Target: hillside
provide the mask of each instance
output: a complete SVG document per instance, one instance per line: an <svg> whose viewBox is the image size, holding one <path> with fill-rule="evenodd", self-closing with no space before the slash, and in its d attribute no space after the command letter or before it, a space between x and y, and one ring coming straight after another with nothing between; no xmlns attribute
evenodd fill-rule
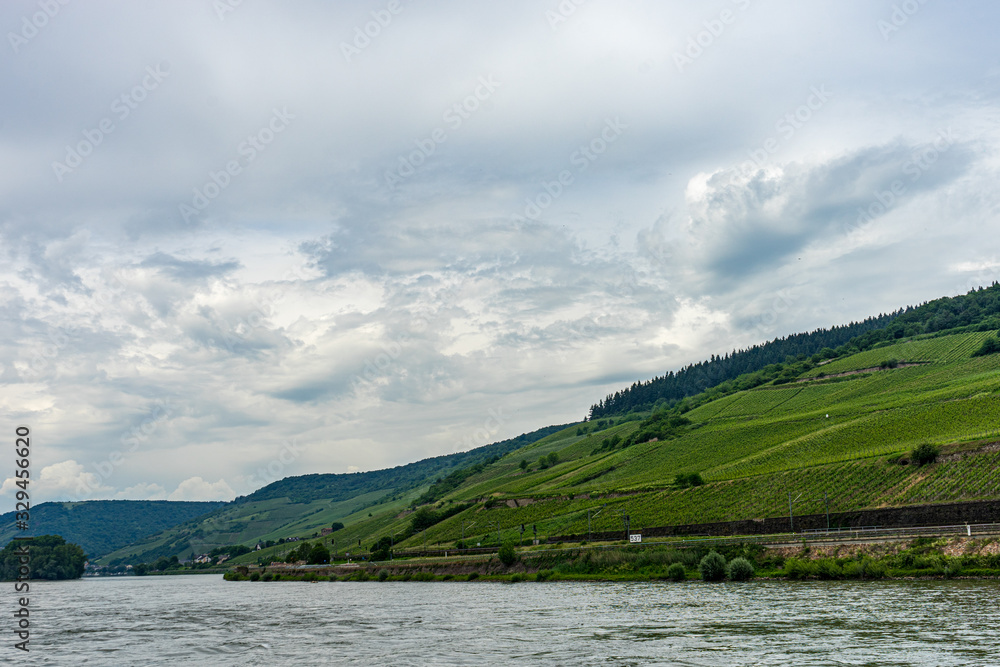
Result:
<svg viewBox="0 0 1000 667"><path fill-rule="evenodd" d="M367 519L372 506L383 512L390 508L404 508L425 492L433 482L457 469L469 466L484 465L537 440L564 429L567 425L556 425L463 452L431 458L390 469L346 474L314 474L291 477L277 481L193 521L185 520L175 522L170 528L144 532L119 545L113 553L105 552L100 564L137 563L175 555L183 559L231 544L255 545L259 541L276 541L295 536L309 536L336 522L352 523Z"/></svg>
<svg viewBox="0 0 1000 667"><path fill-rule="evenodd" d="M207 546L314 536L335 520L346 525L327 539L343 551L386 538L403 547L437 544L451 546L463 538L485 544L519 536L522 524L542 536L586 533L589 527L595 532L620 529L627 513L633 528L779 516L797 514L857 509L1000 498L1000 354L979 355L1000 325L1000 284L959 297L938 300L892 314L884 328L868 330L833 349L826 345L811 356L801 353L730 378L678 401L657 401L655 411L611 415L564 427L553 427L499 451L445 469L429 462L412 465L439 472L403 483L392 470L356 476L307 476L279 482L202 521L189 524L110 555L104 562L146 560L165 555L180 555ZM915 446L936 445L942 453L938 462L920 466L908 459ZM269 559L290 549L280 544L239 559ZM371 480L371 485L357 485L354 478Z"/></svg>
<svg viewBox="0 0 1000 667"><path fill-rule="evenodd" d="M217 509L226 504L220 502L140 501L122 500L96 500L70 503L45 502L31 508L31 532L18 531L14 526L14 511L0 516L0 544L6 544L16 535L61 535L67 542L79 544L90 558L94 559L150 534L164 530Z"/></svg>
<svg viewBox="0 0 1000 667"><path fill-rule="evenodd" d="M994 332L977 332L934 337L920 336L849 355L801 371L796 377L708 400L683 413L683 421L668 436L625 446L633 435L658 423L660 414L643 421L599 420L560 431L508 455L466 479L434 505L439 515L453 508L461 511L411 535L415 515L399 505L378 509L337 533L338 544L370 544L392 533L400 547L440 544L450 546L464 537L485 544L519 536L521 523L541 536L588 533L588 508L594 532L622 529L622 514L630 515L632 528L788 515L790 493L795 514L824 512L828 499L831 512L879 507L1000 498L1000 354L972 356ZM938 462L922 466L908 460L912 448L925 442L939 445L942 452ZM689 489L675 483L676 475L696 472L707 482ZM538 461L555 453L560 462L543 469ZM277 547L243 560L273 556L288 548Z"/></svg>
<svg viewBox="0 0 1000 667"><path fill-rule="evenodd" d="M856 323L787 336L743 350L728 353L643 382L638 382L607 397L590 408L590 419L624 414L633 411L648 411L661 404L671 406L686 398L746 374L752 374L770 365L784 362L790 357L811 356L817 353L841 356L852 349L856 351L868 349L879 343L931 333L970 330L987 331L1000 329L1000 287L995 283L989 288L980 288L963 295L942 298Z"/></svg>

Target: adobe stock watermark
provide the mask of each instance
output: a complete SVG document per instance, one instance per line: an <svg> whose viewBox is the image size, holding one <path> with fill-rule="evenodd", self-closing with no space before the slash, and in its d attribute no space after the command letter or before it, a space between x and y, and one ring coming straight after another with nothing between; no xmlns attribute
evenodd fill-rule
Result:
<svg viewBox="0 0 1000 667"><path fill-rule="evenodd" d="M586 0L562 0L554 9L546 10L545 17L552 31L556 32L560 24L565 23L577 10L581 6L585 4Z"/></svg>
<svg viewBox="0 0 1000 667"><path fill-rule="evenodd" d="M239 143L236 148L237 157L226 162L222 169L208 171L208 179L202 186L194 188L190 204L184 203L179 204L179 211L186 224L196 217L231 184L234 177L240 174L274 141L276 137L287 129L291 120L295 120L295 115L289 112L286 106L281 109L274 108L270 119L254 133L247 136L245 140Z"/></svg>
<svg viewBox="0 0 1000 667"><path fill-rule="evenodd" d="M576 358L570 356L576 344L596 341L601 328L593 317L586 317L582 323L578 321L571 323L568 331L561 342L562 343L556 350L555 355L560 363L574 362Z"/></svg>
<svg viewBox="0 0 1000 667"><path fill-rule="evenodd" d="M305 445L298 444L294 437L283 443L279 454L264 466L260 467L247 479L247 483L253 490L284 478L285 469L300 458L305 449Z"/></svg>
<svg viewBox="0 0 1000 667"><path fill-rule="evenodd" d="M253 310L247 315L239 319L234 325L227 320L223 320L225 327L222 332L221 341L230 353L234 352L239 344L246 343L254 330L265 325L270 317L275 313L275 306L283 300L284 296L282 292L276 292L260 296L255 299ZM212 346L217 342L215 338L208 338L207 343Z"/></svg>
<svg viewBox="0 0 1000 667"><path fill-rule="evenodd" d="M901 168L902 173L908 177L911 184L920 180L933 166L957 141L950 126L947 130L939 131L937 137L929 144L912 152L909 160L904 163ZM880 216L892 209L908 192L906 182L902 179L896 179L884 190L876 190L872 201L866 206L858 207L858 216L853 224L847 224L847 231L851 232L866 226Z"/></svg>
<svg viewBox="0 0 1000 667"><path fill-rule="evenodd" d="M83 139L72 145L66 145L65 159L61 162L53 161L52 168L58 182L62 183L65 177L83 164L94 151L116 128L116 120L120 123L129 117L169 75L170 64L165 61L154 66L150 65L145 68L143 77L135 86L115 98L110 105L110 110L115 117L104 117L92 128L82 130Z"/></svg>
<svg viewBox="0 0 1000 667"><path fill-rule="evenodd" d="M389 0L384 9L369 12L373 20L367 22L362 26L356 26L354 30L354 36L350 43L344 41L340 42L340 50L345 59L349 63L371 45L373 40L379 37L382 33L405 8L402 0Z"/></svg>
<svg viewBox="0 0 1000 667"><path fill-rule="evenodd" d="M443 127L437 127L425 137L414 141L416 149L406 154L401 154L397 159L398 164L394 170L385 172L384 177L386 184L392 191L404 180L415 174L418 169L436 152L438 145L447 141L449 137L448 130ZM456 131L501 87L502 83L496 80L493 74L480 76L476 88L467 96L449 106L442 115L442 120L452 132Z"/></svg>
<svg viewBox="0 0 1000 667"><path fill-rule="evenodd" d="M94 485L81 479L78 485L76 501L83 500L99 489L101 484L112 476L117 468L123 464L126 459L126 454L133 453L158 429L159 425L173 414L173 409L167 399L158 399L147 417L139 424L123 432L120 437L120 443L127 450L114 450L105 460L92 465L98 480Z"/></svg>
<svg viewBox="0 0 1000 667"><path fill-rule="evenodd" d="M227 320L223 320L225 327L222 332L221 341L226 347L230 353L234 352L238 344L247 342L251 333L256 329L267 325L268 319L275 314L277 305L285 299L285 291L277 290L269 293L257 294L253 302L254 307L248 315L240 318L234 325ZM300 265L286 271L280 279L284 281L308 279ZM212 346L217 342L215 338L208 338L207 343Z"/></svg>
<svg viewBox="0 0 1000 667"><path fill-rule="evenodd" d="M403 350L403 344L409 340L410 336L405 334L398 336L386 343L381 343L382 352L365 359L362 372L353 376L351 380L352 390L356 392L367 386L374 384L378 379L386 375L389 370L400 357ZM416 334L427 330L428 322L419 316L411 321L411 330Z"/></svg>
<svg viewBox="0 0 1000 667"><path fill-rule="evenodd" d="M78 334L78 328L68 329L60 327L48 330L48 343L32 351L20 364L21 368L20 374L27 379L32 380L37 379L48 370L50 366L63 350Z"/></svg>
<svg viewBox="0 0 1000 667"><path fill-rule="evenodd" d="M522 212L511 216L512 222L523 224L528 220L537 221L545 210L563 195L567 188L576 181L572 170L566 169L559 172L552 181L541 181L541 188L536 195L525 199L525 206ZM584 172L608 150L609 146L617 141L629 126L622 122L619 117L606 119L604 127L599 134L587 143L580 146L570 155L569 162L575 167L578 174Z"/></svg>
<svg viewBox="0 0 1000 667"><path fill-rule="evenodd" d="M734 25L738 18L738 14L731 9L722 9L716 17L703 22L704 29L690 36L683 50L674 52L673 59L679 73L683 73L685 68L691 65L704 54L707 49L711 48L726 31L728 26ZM744 11L750 7L752 0L731 0L740 11Z"/></svg>
<svg viewBox="0 0 1000 667"><path fill-rule="evenodd" d="M927 4L928 0L904 0L902 3L892 5L892 11L888 19L880 19L876 22L876 26L882 36L884 41L888 42L894 33L898 32L915 15Z"/></svg>
<svg viewBox="0 0 1000 667"><path fill-rule="evenodd" d="M744 171L753 171L762 168L766 163L769 157L775 153L814 117L814 113L820 110L829 100L832 95L824 83L818 86L810 86L810 93L800 106L778 118L774 125L778 135L767 138L758 148L752 149L748 152L750 159L742 165Z"/></svg>
<svg viewBox="0 0 1000 667"><path fill-rule="evenodd" d="M213 0L212 6L220 23L225 20L227 14L234 12L237 9L242 6L244 0Z"/></svg>
<svg viewBox="0 0 1000 667"><path fill-rule="evenodd" d="M12 31L8 32L7 37L15 54L19 53L20 49L27 44L38 35L40 31L48 25L50 21L58 15L62 7L69 4L70 0L40 0L37 4L39 11L22 17L20 30L16 33Z"/></svg>
<svg viewBox="0 0 1000 667"><path fill-rule="evenodd" d="M746 329L757 332L761 336L766 338L773 330L781 315L787 313L797 303L788 289L780 289L774 295L770 303L763 312L752 319Z"/></svg>
<svg viewBox="0 0 1000 667"><path fill-rule="evenodd" d="M507 419L503 414L502 407L495 408L490 408L487 412L488 416L484 421L482 426L464 435L461 439L454 442L452 448L454 452L464 451L490 444L503 425L507 423Z"/></svg>
<svg viewBox="0 0 1000 667"><path fill-rule="evenodd" d="M638 249L639 256L643 257L654 267L663 267L676 258L679 253L674 242L670 240L659 230L653 228L640 230L637 235Z"/></svg>

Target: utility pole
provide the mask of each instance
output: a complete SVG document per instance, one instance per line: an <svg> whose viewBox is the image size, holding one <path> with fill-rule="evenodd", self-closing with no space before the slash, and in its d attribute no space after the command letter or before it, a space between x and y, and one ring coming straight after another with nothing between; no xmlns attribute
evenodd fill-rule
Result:
<svg viewBox="0 0 1000 667"><path fill-rule="evenodd" d="M462 540L464 544L465 536L465 530L466 524L468 521L467 519L462 521ZM475 525L476 521L472 521L469 525L470 527L474 525Z"/></svg>
<svg viewBox="0 0 1000 667"><path fill-rule="evenodd" d="M591 520L591 513L594 508L588 508L588 537L589 541L593 541L592 535ZM599 515L602 510L606 507L606 502L593 516L595 517Z"/></svg>
<svg viewBox="0 0 1000 667"><path fill-rule="evenodd" d="M827 534L830 530L830 515L828 493L824 490L824 497L826 505L826 522Z"/></svg>
<svg viewBox="0 0 1000 667"><path fill-rule="evenodd" d="M791 493L788 491L789 512L790 518L790 528L792 533L794 533L794 520L793 515L792 504Z"/></svg>

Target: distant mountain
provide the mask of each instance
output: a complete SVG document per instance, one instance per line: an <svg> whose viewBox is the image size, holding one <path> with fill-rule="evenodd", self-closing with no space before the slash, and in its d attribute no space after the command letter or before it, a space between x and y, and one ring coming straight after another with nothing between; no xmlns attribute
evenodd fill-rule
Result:
<svg viewBox="0 0 1000 667"><path fill-rule="evenodd" d="M14 536L53 534L62 536L67 542L80 545L91 560L122 547L140 538L169 528L222 507L225 502L195 502L128 500L95 500L69 503L47 502L31 507L30 531L18 531L14 525L15 512L0 515L0 544L6 545Z"/></svg>

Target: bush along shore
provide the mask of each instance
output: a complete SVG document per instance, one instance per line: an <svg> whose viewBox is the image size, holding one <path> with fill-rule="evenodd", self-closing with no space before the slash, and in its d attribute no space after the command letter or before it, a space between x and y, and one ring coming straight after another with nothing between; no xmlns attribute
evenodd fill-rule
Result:
<svg viewBox="0 0 1000 667"><path fill-rule="evenodd" d="M952 538L918 538L908 542L769 548L754 544L720 546L712 549L659 546L570 549L537 553L503 549L496 555L475 559L422 559L312 567L278 564L265 567L237 566L224 575L228 581L501 581L506 582L576 580L748 581L756 579L821 580L859 580L937 578L1000 578L1000 538Z"/></svg>

